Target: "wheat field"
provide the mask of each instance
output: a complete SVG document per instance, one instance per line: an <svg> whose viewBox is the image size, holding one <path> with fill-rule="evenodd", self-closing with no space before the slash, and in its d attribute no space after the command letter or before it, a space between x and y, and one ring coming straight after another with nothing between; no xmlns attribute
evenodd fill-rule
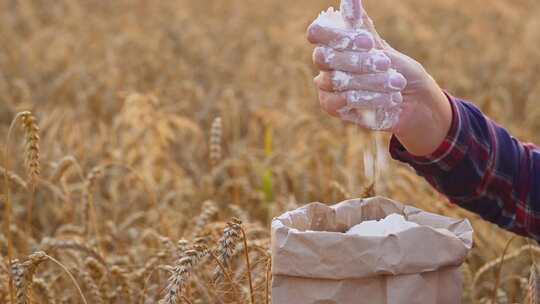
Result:
<svg viewBox="0 0 540 304"><path fill-rule="evenodd" d="M270 276L269 227L272 217L315 200L330 204L350 198L381 195L442 215L470 218L475 230L475 245L463 267L464 281L463 303L535 303L538 281L534 265L540 251L530 240L514 236L450 204L407 167L389 159L386 150L388 135L367 133L322 114L312 82L316 72L311 63L311 47L305 40L305 30L317 13L338 1L306 0L287 1L267 0L194 1L94 0L0 0L0 152L2 232L0 236L0 303L270 303ZM483 111L524 141L540 142L540 3L536 0L408 0L364 0L379 31L394 47L421 61L445 89L455 95L475 102Z"/></svg>

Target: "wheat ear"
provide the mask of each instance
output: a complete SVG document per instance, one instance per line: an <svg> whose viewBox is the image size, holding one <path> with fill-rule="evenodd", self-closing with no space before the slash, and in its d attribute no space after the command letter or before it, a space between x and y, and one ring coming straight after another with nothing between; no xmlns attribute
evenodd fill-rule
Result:
<svg viewBox="0 0 540 304"><path fill-rule="evenodd" d="M159 302L159 304L176 304L181 296L182 289L184 285L188 280L192 270L197 263L200 259L200 253L196 250L186 250L181 258L177 262L173 269L170 277L169 278L167 287L165 289L165 295Z"/></svg>
<svg viewBox="0 0 540 304"><path fill-rule="evenodd" d="M84 261L84 263L90 275L95 281L99 282L105 276L107 271L103 265L99 261L92 257L87 257Z"/></svg>
<svg viewBox="0 0 540 304"><path fill-rule="evenodd" d="M1 167L0 168L0 173L7 175L7 179L13 184L21 188L26 190L28 189L28 185L26 181L25 181L18 175L11 171L7 171L5 168Z"/></svg>
<svg viewBox="0 0 540 304"><path fill-rule="evenodd" d="M187 249L187 241L181 239L178 243L178 258L176 264L173 268L172 273L169 279L167 287L165 289L165 297L158 303L168 304L177 303L178 298L182 297L185 301L190 302L187 298L181 294L184 284L188 281L189 277L192 272L194 267L208 254L207 240L204 238L197 238L194 242L192 249Z"/></svg>
<svg viewBox="0 0 540 304"><path fill-rule="evenodd" d="M236 248L241 238L241 221L235 218L227 223L227 227L225 228L222 236L218 242L218 247L216 251L216 256L218 260L223 267L216 267L214 274L214 279L219 280L223 276L224 268L226 269L229 268L230 259L234 254Z"/></svg>
<svg viewBox="0 0 540 304"><path fill-rule="evenodd" d="M209 149L209 157L211 166L214 167L218 164L222 157L221 140L222 142L222 120L220 117L216 117L212 123L210 132Z"/></svg>
<svg viewBox="0 0 540 304"><path fill-rule="evenodd" d="M82 282L89 294L89 297L92 303L101 304L105 303L105 297L98 285L97 281L93 278L91 274L83 268L78 268L73 272L77 273Z"/></svg>
<svg viewBox="0 0 540 304"><path fill-rule="evenodd" d="M217 214L218 210L218 209L216 205L213 201L205 201L202 206L202 210L201 212L195 221L195 223L194 227L192 231L192 238L196 238L201 232L211 219Z"/></svg>
<svg viewBox="0 0 540 304"><path fill-rule="evenodd" d="M16 304L29 304L30 300L31 286L33 282L33 277L35 273L38 266L43 262L47 260L47 255L43 252L37 252L30 255L27 260L21 263L17 260L14 260L11 266L11 272L15 283L16 293Z"/></svg>
<svg viewBox="0 0 540 304"><path fill-rule="evenodd" d="M95 206L92 189L95 187L99 179L103 176L104 172L103 168L100 166L96 166L87 175L85 184L86 184L85 190L86 194L86 203L84 204L83 217L88 237L90 237L90 230L92 229L98 243L98 247L102 253L103 251L101 245L101 237L98 226L97 221L97 212Z"/></svg>
<svg viewBox="0 0 540 304"><path fill-rule="evenodd" d="M540 282L538 270L538 267L533 263L531 266L530 274L526 289L526 294L525 301L522 303L531 304L537 304L540 296Z"/></svg>
<svg viewBox="0 0 540 304"><path fill-rule="evenodd" d="M374 197L376 194L375 188L375 184L376 183L372 182L365 188L364 189L361 196L363 198L367 198Z"/></svg>
<svg viewBox="0 0 540 304"><path fill-rule="evenodd" d="M41 278L34 278L33 281L32 287L36 290L42 295L41 300L42 298L44 304L56 304L55 295L48 281L45 280Z"/></svg>
<svg viewBox="0 0 540 304"><path fill-rule="evenodd" d="M27 111L22 113L20 118L21 120L25 135L25 142L26 146L25 153L25 161L27 172L27 182L31 187L32 198L28 200L27 207L26 231L30 233L31 227L31 223L33 212L33 197L40 175L41 168L40 167L40 146L39 127L37 123L37 120L33 114Z"/></svg>
<svg viewBox="0 0 540 304"><path fill-rule="evenodd" d="M241 220L242 222L247 223L249 222L249 216L247 212L239 206L234 204L230 204L229 207L229 208L231 211L233 216Z"/></svg>
<svg viewBox="0 0 540 304"><path fill-rule="evenodd" d="M133 298L132 295L128 277L124 271L120 267L115 265L111 269L111 275L115 278L116 278L120 286L120 290L124 295L126 297L125 302L130 303L132 303L131 299Z"/></svg>
<svg viewBox="0 0 540 304"><path fill-rule="evenodd" d="M76 160L74 156L69 155L64 157L55 165L55 169L52 174L50 180L51 182L55 183L61 179L68 171L72 166L77 165L78 168L78 165Z"/></svg>
<svg viewBox="0 0 540 304"><path fill-rule="evenodd" d="M40 149L39 145L40 141L39 132L39 127L36 118L29 112L24 112L21 116L21 118L26 138L26 162L28 179L28 183L35 187L35 186L40 175Z"/></svg>

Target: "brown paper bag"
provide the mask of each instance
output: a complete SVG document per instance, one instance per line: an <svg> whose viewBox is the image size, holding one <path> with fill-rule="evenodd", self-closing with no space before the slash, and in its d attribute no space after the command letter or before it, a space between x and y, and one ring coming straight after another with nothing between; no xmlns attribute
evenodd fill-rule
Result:
<svg viewBox="0 0 540 304"><path fill-rule="evenodd" d="M430 213L383 198L349 200L330 207L320 203L313 203L275 218L272 223L272 304L332 304L423 303L453 304L461 302L462 278L459 268L472 245L472 228L468 220L458 220ZM393 213L401 214L408 220L421 225L398 233L383 237L347 235L343 232L365 220L380 220Z"/></svg>

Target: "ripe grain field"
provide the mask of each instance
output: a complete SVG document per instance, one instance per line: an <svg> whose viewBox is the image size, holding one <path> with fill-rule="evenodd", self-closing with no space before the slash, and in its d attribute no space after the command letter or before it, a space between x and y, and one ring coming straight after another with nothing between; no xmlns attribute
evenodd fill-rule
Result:
<svg viewBox="0 0 540 304"><path fill-rule="evenodd" d="M540 254L540 249L446 202L407 167L385 158L385 152L373 147L374 136L386 143L388 136L367 134L321 113L312 83L311 47L305 40L305 28L320 11L338 2L315 0L142 1L138 0L92 1L0 0L0 159L2 228L0 239L0 303L17 303L210 303L269 303L269 223L273 216L312 201L331 203L346 199L378 194L448 216L470 218L475 229L475 245L463 268L465 284L463 303L531 303L538 275L531 266ZM484 112L508 128L522 140L540 143L540 3L536 0L408 0L364 0L381 33L397 48L422 62L444 88L455 95L474 101ZM10 290L9 273L15 278Z"/></svg>

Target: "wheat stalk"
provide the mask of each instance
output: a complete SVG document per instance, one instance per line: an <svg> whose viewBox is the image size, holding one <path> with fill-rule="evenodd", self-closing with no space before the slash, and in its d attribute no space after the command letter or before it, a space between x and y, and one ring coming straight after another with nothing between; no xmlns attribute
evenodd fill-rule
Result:
<svg viewBox="0 0 540 304"><path fill-rule="evenodd" d="M492 297L492 304L496 303L497 296L497 292L499 288L500 281L501 279L502 269L504 265L505 257L510 245L512 242L516 237L514 235L507 243L503 251L499 268L497 269L497 273L493 292Z"/></svg>
<svg viewBox="0 0 540 304"><path fill-rule="evenodd" d="M470 266L469 263L465 262L461 267L461 271L463 276L463 285L466 286L471 286L471 285L473 281L473 274ZM470 301L472 300L471 293L467 290L465 290L463 295L466 299Z"/></svg>
<svg viewBox="0 0 540 304"><path fill-rule="evenodd" d="M10 137L13 130L19 119L21 120L26 133L26 162L29 179L32 186L34 187L39 174L40 167L39 164L39 129L31 112L26 111L19 113L14 117L8 130L6 141L5 152L4 178L5 186L5 195L6 205L4 213L4 232L7 237L8 247L8 260L11 266L13 256L12 239L10 231L11 223L12 206L10 198L10 189L8 181L9 163L9 147ZM11 277L9 286L11 303L14 303L14 299L13 278ZM29 209L29 219L31 214ZM31 199L29 202L31 207Z"/></svg>
<svg viewBox="0 0 540 304"><path fill-rule="evenodd" d="M529 245L524 245L516 250L506 254L504 258L502 256L495 259L485 264L479 269L476 272L474 276L473 282L471 285L471 292L474 302L478 301L478 294L477 288L478 284L484 275L498 266L505 261L508 262L515 259L519 257L523 254L528 252L535 255L540 255L540 247Z"/></svg>
<svg viewBox="0 0 540 304"><path fill-rule="evenodd" d="M50 256L46 254L44 255L50 260L56 264L66 273L73 283L77 290L84 304L88 304L88 303L79 285L73 275L67 268L66 266L61 263L57 260Z"/></svg>
<svg viewBox="0 0 540 304"><path fill-rule="evenodd" d="M251 267L249 257L249 251L246 234L241 221L237 219L233 219L233 222L237 223L240 227L244 248L244 255L247 269L246 270L249 285L250 297L251 304L254 304L254 298L253 285L251 271Z"/></svg>
<svg viewBox="0 0 540 304"><path fill-rule="evenodd" d="M272 275L271 276L272 260L273 259L269 258L266 270L266 274L265 293L265 304L268 304L270 297L270 291L269 293L270 288L271 287L269 287Z"/></svg>

